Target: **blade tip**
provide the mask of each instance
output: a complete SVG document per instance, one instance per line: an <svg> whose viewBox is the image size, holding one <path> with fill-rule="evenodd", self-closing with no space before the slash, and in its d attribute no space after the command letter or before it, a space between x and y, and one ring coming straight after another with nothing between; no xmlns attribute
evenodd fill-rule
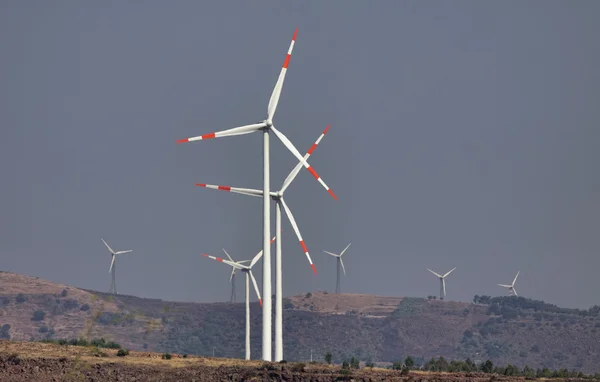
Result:
<svg viewBox="0 0 600 382"><path fill-rule="evenodd" d="M334 199L335 200L336 200L337 202L338 198L335 194L330 188L328 191L330 194Z"/></svg>
<svg viewBox="0 0 600 382"><path fill-rule="evenodd" d="M206 187L206 184L200 184L196 183L195 185L201 187Z"/></svg>
<svg viewBox="0 0 600 382"><path fill-rule="evenodd" d="M295 41L297 36L298 31L298 27L297 27L294 32L293 39L291 40Z"/></svg>
<svg viewBox="0 0 600 382"><path fill-rule="evenodd" d="M311 267L315 275L318 275L316 268L314 264L311 264Z"/></svg>
<svg viewBox="0 0 600 382"><path fill-rule="evenodd" d="M181 139L176 141L176 144L184 143L188 142L188 141L187 137L186 139Z"/></svg>
<svg viewBox="0 0 600 382"><path fill-rule="evenodd" d="M327 134L327 133L331 126L331 124L329 124L326 128L323 134Z"/></svg>
<svg viewBox="0 0 600 382"><path fill-rule="evenodd" d="M262 299L259 299L260 306L262 306Z"/></svg>

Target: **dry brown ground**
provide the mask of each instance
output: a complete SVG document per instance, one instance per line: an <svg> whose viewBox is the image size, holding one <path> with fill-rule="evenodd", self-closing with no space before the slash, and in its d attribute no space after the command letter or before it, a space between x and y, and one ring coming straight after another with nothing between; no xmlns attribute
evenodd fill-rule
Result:
<svg viewBox="0 0 600 382"><path fill-rule="evenodd" d="M306 365L302 371L299 364L280 364L230 359L175 355L169 360L162 359L161 354L146 352L131 352L128 356L118 357L114 349L96 349L91 347L69 346L29 342L0 341L0 381L13 382L36 381L191 381L270 381L336 381L343 380L366 381L444 381L464 382L503 381L524 380L520 378L509 378L476 373L437 373L413 372L404 377L397 371L374 368L353 371L349 374L344 374L337 366L319 365Z"/></svg>

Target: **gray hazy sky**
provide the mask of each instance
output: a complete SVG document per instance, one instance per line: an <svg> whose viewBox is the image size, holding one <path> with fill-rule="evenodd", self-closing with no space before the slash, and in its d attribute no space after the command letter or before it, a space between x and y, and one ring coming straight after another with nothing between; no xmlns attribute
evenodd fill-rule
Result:
<svg viewBox="0 0 600 382"><path fill-rule="evenodd" d="M110 257L99 238L103 237L116 249L135 249L135 253L118 259L117 286L121 293L175 300L224 301L229 298L228 267L201 257L202 252L220 256L223 246L236 260L250 258L261 249L262 199L198 188L196 182L260 188L262 183L262 137L258 134L177 145L175 140L264 120L267 104L295 28L300 30L274 123L305 153L328 123L333 127L309 161L340 198L335 201L303 170L285 195L320 273L314 277L287 220L283 224L285 295L335 288L335 262L321 251L341 251L350 240L342 291L386 295L425 296L438 293L438 282L425 268L442 272L458 267L447 281L448 299L470 301L475 294L505 295L498 283L509 283L519 269L518 294L568 307L585 307L600 303L600 178L599 174L600 68L600 2L596 1L417 1L312 1L308 2L248 1L11 1L0 2L0 268L86 288L108 291ZM272 134L272 188L277 189L297 161ZM238 283L238 299L243 297L242 283Z"/></svg>

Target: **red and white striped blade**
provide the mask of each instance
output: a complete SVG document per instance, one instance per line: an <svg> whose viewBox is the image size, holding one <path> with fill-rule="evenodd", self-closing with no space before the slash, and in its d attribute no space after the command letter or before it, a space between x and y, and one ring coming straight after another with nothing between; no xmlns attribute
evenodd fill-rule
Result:
<svg viewBox="0 0 600 382"><path fill-rule="evenodd" d="M226 260L222 258L213 256L206 254L201 254L204 256L209 258L226 264L236 268L239 269L245 269L245 267L234 262Z"/></svg>
<svg viewBox="0 0 600 382"><path fill-rule="evenodd" d="M263 191L254 189L239 188L227 186L216 185L206 184L198 184L197 182L196 186L203 187L211 189L226 191L241 194L252 196L259 197L263 195Z"/></svg>
<svg viewBox="0 0 600 382"><path fill-rule="evenodd" d="M285 59L279 76L269 101L268 108L268 120L272 120L276 110L278 104L282 89L288 66L290 61L298 30L298 28L296 28L289 48Z"/></svg>
<svg viewBox="0 0 600 382"><path fill-rule="evenodd" d="M302 167L303 167L303 163L299 162L284 181L281 191L283 193L289 186L298 174ZM305 155L304 160L306 161L314 151L331 126L330 123Z"/></svg>
<svg viewBox="0 0 600 382"><path fill-rule="evenodd" d="M250 269L250 271L248 271L252 280L254 287L256 293L259 300L260 305L262 306L262 301L259 289L258 290L258 286L253 274Z"/></svg>
<svg viewBox="0 0 600 382"><path fill-rule="evenodd" d="M333 192L325 183L314 169L309 165L307 161L303 158L295 147L287 137L273 126L269 129L271 129L275 134L282 142L292 153L307 169L321 184L330 194L333 198L337 200L337 196Z"/></svg>
<svg viewBox="0 0 600 382"><path fill-rule="evenodd" d="M281 198L280 201L283 206L287 216L293 228L305 254L314 273L317 274L316 268L312 261L308 250L304 242L295 220L291 211L285 202L283 198Z"/></svg>
<svg viewBox="0 0 600 382"><path fill-rule="evenodd" d="M182 143L215 138L247 134L257 131L265 127L267 125L264 123L260 123L258 124L254 124L243 126L221 131L219 132L215 132L199 136L179 140L175 143Z"/></svg>
<svg viewBox="0 0 600 382"><path fill-rule="evenodd" d="M263 250L261 250L252 260L252 261L249 267L252 268L256 263L262 256L263 254ZM276 235L270 242L270 244L274 244L273 243L276 239Z"/></svg>

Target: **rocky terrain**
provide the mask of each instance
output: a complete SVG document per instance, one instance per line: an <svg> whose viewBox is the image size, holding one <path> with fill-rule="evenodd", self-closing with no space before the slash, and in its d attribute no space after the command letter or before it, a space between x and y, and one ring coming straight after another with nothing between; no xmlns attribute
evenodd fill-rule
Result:
<svg viewBox="0 0 600 382"><path fill-rule="evenodd" d="M145 352L131 352L125 356L117 356L116 350L104 349L100 351L91 347L69 346L29 342L25 343L0 341L0 379L4 382L45 381L158 381L165 382L174 381L240 381L257 380L280 381L406 381L453 381L457 382L510 381L526 380L522 377L509 377L479 373L432 373L413 371L406 373L390 370L374 368L365 368L358 370L343 370L338 367L320 364L278 363L267 363L259 361L248 361L190 356L174 355L169 359L164 359L161 354Z"/></svg>
<svg viewBox="0 0 600 382"><path fill-rule="evenodd" d="M600 371L600 317L598 309L585 310L563 309L541 302L514 297L488 300L475 304L418 298L387 297L319 292L284 299L285 358L289 361L308 361L312 350L315 359L320 360L330 351L336 364L354 357L364 362L373 361L396 362L411 354L419 364L433 357L461 360L469 358L477 363L490 359L497 365L513 364L521 367L580 370L591 375ZM129 350L201 355L234 358L244 358L244 303L214 303L209 304L174 302L120 295L114 296L49 282L33 277L0 272L0 340L37 341L44 339L101 338L117 342ZM260 354L260 307L254 302L252 308L252 351L254 355Z"/></svg>

